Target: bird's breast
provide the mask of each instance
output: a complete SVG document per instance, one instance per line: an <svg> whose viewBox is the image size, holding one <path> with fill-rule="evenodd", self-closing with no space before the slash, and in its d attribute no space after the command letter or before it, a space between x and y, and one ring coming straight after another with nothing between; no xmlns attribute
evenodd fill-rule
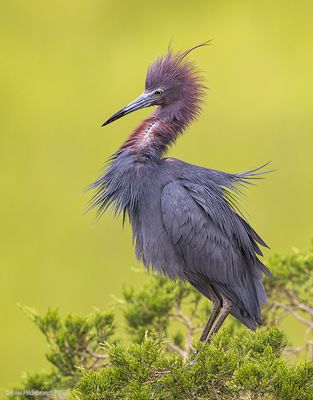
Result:
<svg viewBox="0 0 313 400"><path fill-rule="evenodd" d="M165 272L173 278L178 277L181 268L174 248L163 223L163 216L161 208L161 195L164 181L160 177L154 176L151 182L147 183L147 176L142 180L145 182L140 193L138 193L137 205L134 209L129 210L129 214L132 227L133 236L136 248L136 255L139 260L143 262L146 267L152 267L153 270L164 273Z"/></svg>

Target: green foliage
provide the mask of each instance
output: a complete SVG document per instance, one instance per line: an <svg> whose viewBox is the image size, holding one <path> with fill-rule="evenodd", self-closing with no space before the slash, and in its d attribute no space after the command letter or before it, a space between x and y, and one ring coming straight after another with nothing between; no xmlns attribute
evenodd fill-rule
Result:
<svg viewBox="0 0 313 400"><path fill-rule="evenodd" d="M115 338L114 310L102 312L97 310L85 317L71 314L62 319L56 309L49 309L43 317L27 307L23 309L46 337L49 347L47 358L53 367L49 373L33 374L26 375L22 385L9 397L14 400L33 399L33 393L21 392L39 390L43 399L72 398L83 400L103 399L148 400L196 399L203 400L251 400L313 400L313 364L309 361L296 364L291 363L286 354L287 337L273 324L278 316L289 312L311 329L312 298L306 294L313 290L307 283L312 281L313 263L313 250L304 255L296 252L288 256L276 256L270 261L274 279L265 281L270 303L266 311L267 323L271 328L262 328L256 333L251 332L230 317L226 324L226 328L213 338L211 345L204 345L196 341L210 310L209 302L190 286L152 275L146 285L136 291L131 288L124 289L122 312L130 339L126 344ZM119 337L124 337L119 330ZM307 346L311 341L307 338Z"/></svg>
<svg viewBox="0 0 313 400"><path fill-rule="evenodd" d="M111 340L115 330L114 319L114 315L112 310L101 312L97 310L85 317L77 315L70 314L62 320L57 309L49 309L45 315L41 316L36 312L30 308L24 307L23 309L45 336L49 345L49 352L46 357L53 367L51 373L33 374L27 374L24 379L23 388L16 388L15 391L28 390L39 390L43 391L67 389L74 387L80 378L83 370L94 369L105 365L107 356L103 354L100 344ZM27 396L22 397L12 395L11 399L28 398ZM31 394L29 398L34 398Z"/></svg>
<svg viewBox="0 0 313 400"><path fill-rule="evenodd" d="M185 363L178 355L168 355L166 351L166 340L147 335L141 344L132 344L127 347L120 345L113 345L108 350L110 366L99 371L86 372L74 390L74 395L81 400L115 399L136 400L140 399L145 400L154 399L158 400L213 399L276 399L287 400L291 399L306 400L313 399L313 365L309 363L301 364L297 367L292 367L280 357L286 343L283 333L279 329L273 328L269 332L260 331L256 334L252 333L247 333L244 339L234 338L224 331L216 336L210 346L197 343L196 348L198 352L192 365L189 358Z"/></svg>
<svg viewBox="0 0 313 400"><path fill-rule="evenodd" d="M300 352L313 353L313 258L313 242L308 252L300 252L296 249L289 255L275 255L270 261L270 267L273 277L272 279L266 279L265 284L268 297L268 304L263 314L266 318L267 325L272 326L287 316L291 316L306 327L305 341L303 345L293 351Z"/></svg>
<svg viewBox="0 0 313 400"><path fill-rule="evenodd" d="M271 291L275 291L275 297L279 294L288 298L288 293L292 293L297 297L299 301L307 304L313 308L313 241L308 252L302 253L295 249L293 250L292 254L283 256L279 255L275 255L270 261L270 266L273 276L273 278L267 281L267 288Z"/></svg>
<svg viewBox="0 0 313 400"><path fill-rule="evenodd" d="M187 319L193 332L197 328L197 324L192 325L192 320L206 319L210 306L194 288L179 281L173 282L163 276L152 275L147 284L137 291L131 288L124 289L123 293L126 304L123 310L123 314L126 320L128 332L135 341L141 342L143 339L147 330L153 330L167 335L169 328L174 320L179 321L188 329ZM182 347L184 340L184 335L181 331L177 331L174 336L173 342L177 345ZM186 308L188 316L184 312Z"/></svg>

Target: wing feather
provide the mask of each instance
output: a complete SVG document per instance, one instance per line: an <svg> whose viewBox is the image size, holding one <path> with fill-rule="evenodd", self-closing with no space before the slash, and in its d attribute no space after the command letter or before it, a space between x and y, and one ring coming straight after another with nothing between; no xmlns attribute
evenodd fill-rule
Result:
<svg viewBox="0 0 313 400"><path fill-rule="evenodd" d="M261 282L262 276L258 263L262 263L257 259L252 245L247 251L241 246L237 246L243 240L235 235L249 235L244 224L240 224L240 226L230 225L226 219L221 219L217 221L220 204L216 195L214 199L208 199L209 193L205 190L206 200L195 190L189 190L178 182L170 182L163 188L161 196L161 204L163 223L176 252L182 260L185 277L192 276L192 284L196 286L195 282L202 277L215 287L221 293L230 298L237 307L233 314L239 319L239 309L253 317L253 322L243 322L255 329L255 321L260 323L260 303L266 299L264 289ZM209 211L208 204L215 205L212 209L213 217ZM228 213L222 213L223 217L227 219ZM203 291L202 287L198 281L198 286Z"/></svg>

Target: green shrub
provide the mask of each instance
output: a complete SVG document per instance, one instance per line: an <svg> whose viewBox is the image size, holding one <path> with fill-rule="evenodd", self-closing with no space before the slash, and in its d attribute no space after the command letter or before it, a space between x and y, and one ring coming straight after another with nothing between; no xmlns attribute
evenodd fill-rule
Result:
<svg viewBox="0 0 313 400"><path fill-rule="evenodd" d="M103 312L96 310L88 316L70 315L61 320L57 310L51 308L43 317L27 307L23 309L46 337L49 348L47 358L51 364L51 370L47 373L27 374L19 388L15 388L8 397L12 399L34 399L34 391L38 391L41 399L67 398L86 400L106 399L145 400L229 399L256 400L313 400L313 365L310 360L294 363L289 360L286 351L287 339L283 333L273 322L289 314L308 327L307 336L302 348L309 350L311 340L313 315L313 249L304 254L297 252L287 256L276 256L270 261L274 279L264 281L269 298L269 306L265 309L266 325L256 333L251 332L231 318L227 319L226 328L213 337L211 345L204 345L197 340L210 311L210 303L190 286L152 275L147 284L137 291L131 288L124 289L122 311L129 339L125 344L120 338L125 336L121 330L116 331L115 316L113 309Z"/></svg>

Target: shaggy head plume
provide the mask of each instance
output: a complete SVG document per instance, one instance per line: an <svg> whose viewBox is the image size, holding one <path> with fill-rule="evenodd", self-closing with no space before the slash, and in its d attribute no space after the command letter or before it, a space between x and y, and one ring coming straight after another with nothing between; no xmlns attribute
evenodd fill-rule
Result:
<svg viewBox="0 0 313 400"><path fill-rule="evenodd" d="M191 122L198 116L206 87L203 83L203 80L196 66L191 61L187 59L187 55L192 51L200 47L207 46L211 42L204 42L183 52L175 53L170 49L167 54L159 58L149 66L145 84L145 92L160 91L161 97L158 105L160 106L156 114L163 116L165 109L168 117L173 117L178 121L184 124Z"/></svg>

